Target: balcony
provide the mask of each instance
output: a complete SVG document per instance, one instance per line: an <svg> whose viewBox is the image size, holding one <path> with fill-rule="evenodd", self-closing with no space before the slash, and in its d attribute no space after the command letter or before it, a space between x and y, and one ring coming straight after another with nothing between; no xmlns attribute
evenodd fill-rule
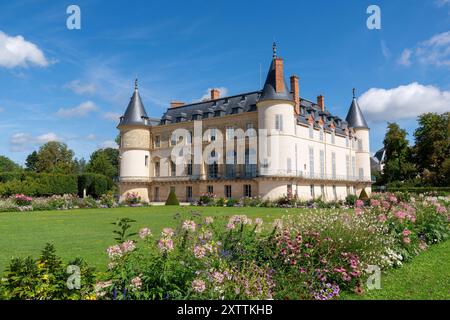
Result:
<svg viewBox="0 0 450 320"><path fill-rule="evenodd" d="M344 182L348 181L355 182L362 182L366 183L373 182L372 177L368 176L367 177L353 176L330 174L313 173L300 171L291 170L293 171L281 170L272 170L264 169L260 171L259 177L276 177L297 178L306 180L317 181L333 181Z"/></svg>

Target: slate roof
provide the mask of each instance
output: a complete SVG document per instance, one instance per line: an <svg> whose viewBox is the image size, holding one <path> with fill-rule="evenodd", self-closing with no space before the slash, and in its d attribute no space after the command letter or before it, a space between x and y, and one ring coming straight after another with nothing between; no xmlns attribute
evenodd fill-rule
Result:
<svg viewBox="0 0 450 320"><path fill-rule="evenodd" d="M268 74L261 94L260 101L271 100L286 100L293 101L292 93L290 93L287 85L285 79L283 79L284 83L284 92L276 92L275 87L276 78L275 74L275 61L276 57L274 57L270 66Z"/></svg>
<svg viewBox="0 0 450 320"><path fill-rule="evenodd" d="M357 102L356 98L354 97L348 113L346 119L347 123L348 122L349 126L357 129L359 128L368 129L368 126L366 121L361 111Z"/></svg>
<svg viewBox="0 0 450 320"><path fill-rule="evenodd" d="M137 78L135 84L135 89L127 108L124 114L120 119L119 125L144 125L149 118L146 112L139 93L137 83Z"/></svg>

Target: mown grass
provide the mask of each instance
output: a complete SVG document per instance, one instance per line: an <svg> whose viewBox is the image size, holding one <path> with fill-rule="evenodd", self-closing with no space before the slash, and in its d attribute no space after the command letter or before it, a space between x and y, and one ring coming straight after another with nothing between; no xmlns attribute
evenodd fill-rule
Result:
<svg viewBox="0 0 450 320"><path fill-rule="evenodd" d="M405 264L402 268L389 270L381 275L381 290L371 290L360 296L351 294L346 294L341 297L344 299L359 299L382 300L450 300L450 240L433 246L410 262Z"/></svg>
<svg viewBox="0 0 450 320"><path fill-rule="evenodd" d="M150 227L154 234L159 234L163 227L174 226L175 222L173 216L177 213L188 213L195 210L205 216L229 216L237 214L245 214L251 217L259 217L269 221L287 214L299 214L302 209L256 208L235 208L155 206L156 207L100 209L90 209L63 211L56 211L0 213L0 273L4 270L12 257L23 257L28 256L37 257L47 242L54 244L58 254L66 261L78 257L82 257L91 265L101 271L106 269L107 261L106 248L115 243L112 231L114 227L111 223L126 216L137 221L133 225L133 231L137 231L142 227Z"/></svg>

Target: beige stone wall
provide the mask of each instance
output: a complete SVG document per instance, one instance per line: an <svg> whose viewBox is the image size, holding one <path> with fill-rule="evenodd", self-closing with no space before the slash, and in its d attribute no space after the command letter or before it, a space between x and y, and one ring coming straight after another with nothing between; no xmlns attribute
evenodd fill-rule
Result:
<svg viewBox="0 0 450 320"><path fill-rule="evenodd" d="M150 130L141 128L143 129L125 129L121 134L121 149L127 148L150 149Z"/></svg>
<svg viewBox="0 0 450 320"><path fill-rule="evenodd" d="M150 202L149 195L149 191L147 186L140 184L131 184L127 183L127 184L122 183L120 184L119 185L119 193L120 197L119 202L123 202L126 198L127 193L137 193L140 195L143 202Z"/></svg>

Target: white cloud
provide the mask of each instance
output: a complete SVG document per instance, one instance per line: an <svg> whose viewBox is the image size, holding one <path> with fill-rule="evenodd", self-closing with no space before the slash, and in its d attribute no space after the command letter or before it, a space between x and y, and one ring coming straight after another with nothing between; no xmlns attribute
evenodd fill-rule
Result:
<svg viewBox="0 0 450 320"><path fill-rule="evenodd" d="M434 86L429 85L427 86L415 82L408 85L405 85L390 89L373 88L367 91L359 98L358 102L368 121L380 122L389 121L395 121L403 119L412 119L425 112L435 112L442 113L450 110L450 91L444 91Z"/></svg>
<svg viewBox="0 0 450 320"><path fill-rule="evenodd" d="M434 36L427 40L419 43L415 48L411 49L405 49L402 53L401 57L398 59L398 63L405 66L410 66L414 60L415 61L423 65L431 65L439 67L450 67L450 30L442 33L434 35Z"/></svg>
<svg viewBox="0 0 450 320"><path fill-rule="evenodd" d="M94 141L98 138L93 134L90 134L88 135L84 138L88 141Z"/></svg>
<svg viewBox="0 0 450 320"><path fill-rule="evenodd" d="M106 140L108 141L105 141L98 146L98 147L102 149L109 148L117 149L118 147L117 143L115 141L111 140Z"/></svg>
<svg viewBox="0 0 450 320"><path fill-rule="evenodd" d="M405 49L402 53L400 57L397 61L400 65L406 66L410 66L411 64L411 57L412 51L409 49Z"/></svg>
<svg viewBox="0 0 450 320"><path fill-rule="evenodd" d="M23 36L19 35L14 37L8 35L1 31L0 32L0 67L12 68L20 66L22 67L26 67L30 65L35 65L43 67L48 66L49 62L44 55L44 53L39 49L37 45L25 40Z"/></svg>
<svg viewBox="0 0 450 320"><path fill-rule="evenodd" d="M381 45L381 49L383 56L387 59L391 57L391 52L386 43L384 40L381 40L380 45Z"/></svg>
<svg viewBox="0 0 450 320"><path fill-rule="evenodd" d="M75 107L66 109L67 108L60 108L57 113L58 116L63 118L84 117L89 114L89 113L97 110L98 109L96 105L92 102L90 101L86 101Z"/></svg>
<svg viewBox="0 0 450 320"><path fill-rule="evenodd" d="M41 145L51 141L62 141L62 139L52 132L51 132L37 136L34 136L28 133L17 133L12 135L9 140L10 144L10 148L12 152L20 152L28 150L33 148L33 147Z"/></svg>
<svg viewBox="0 0 450 320"><path fill-rule="evenodd" d="M217 87L213 88L209 88L205 91L204 95L199 99L195 101L197 102L205 100L210 100L211 96L211 90L214 89L218 89L220 92L221 97L227 96L228 94L228 89L224 87Z"/></svg>
<svg viewBox="0 0 450 320"><path fill-rule="evenodd" d="M65 85L64 87L67 88L75 93L79 95L83 95L87 94L91 95L96 93L96 87L94 84L90 83L83 83L82 84L80 80L73 80Z"/></svg>
<svg viewBox="0 0 450 320"><path fill-rule="evenodd" d="M112 112L107 112L103 114L102 117L107 120L117 122L121 116L121 114Z"/></svg>

